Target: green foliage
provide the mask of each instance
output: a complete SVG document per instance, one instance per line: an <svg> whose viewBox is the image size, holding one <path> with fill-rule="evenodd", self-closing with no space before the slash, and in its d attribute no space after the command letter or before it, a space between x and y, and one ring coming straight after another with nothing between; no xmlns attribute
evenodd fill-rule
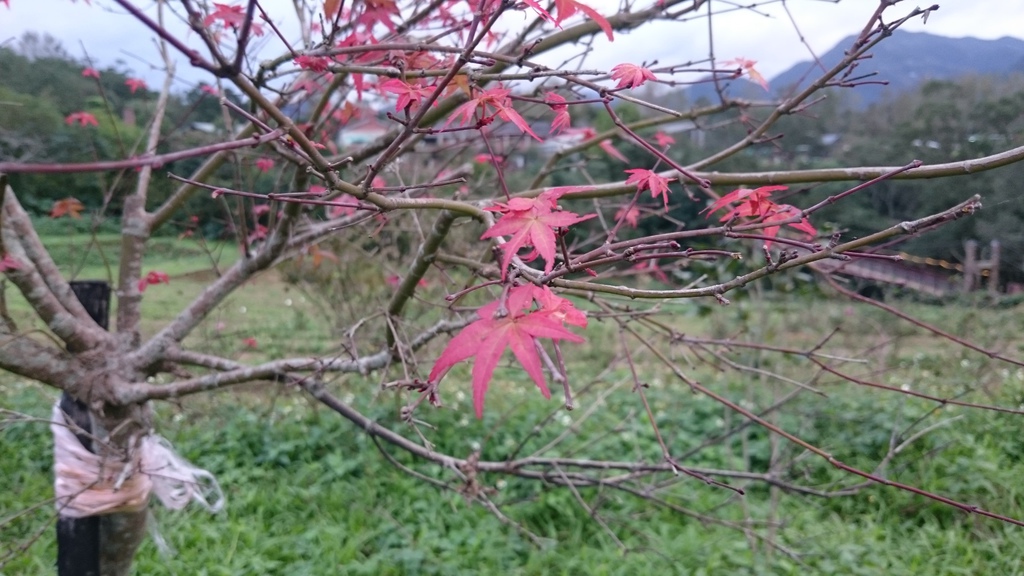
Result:
<svg viewBox="0 0 1024 576"><path fill-rule="evenodd" d="M17 43L0 47L0 159L36 163L66 163L129 158L143 135L143 129L152 117L155 99L150 91L141 88L133 94L125 82L133 76L130 70L110 67L98 70L99 79L82 76L87 64L72 57L55 38L27 32ZM48 215L54 201L74 196L91 211L106 205L106 216L117 216L121 200L134 184L133 170L118 173L78 174L11 174L10 180L25 207L34 215ZM225 133L219 99L196 87L185 94L173 94L169 100L163 135L158 153L202 146L216 141ZM173 183L162 177L166 170L189 174L206 158L196 157L168 164L157 170L149 191L149 200L154 204L165 199L173 189ZM199 215L212 233L219 234L228 228L221 206L203 199L189 204L190 214ZM96 118L98 126L69 125L64 121L68 114L85 111ZM218 173L225 185L235 182L239 173L228 166ZM190 128L194 122L210 123L216 133L210 134ZM269 190L271 182L261 182L257 189ZM240 99L228 90L227 97L237 103Z"/></svg>
<svg viewBox="0 0 1024 576"><path fill-rule="evenodd" d="M742 504L723 491L693 480L663 475L658 495L679 506L739 523L746 518L784 520L773 541L800 554L800 563L761 544L755 554L738 532L650 506L647 502L606 489L582 488L580 493L630 550L625 555L568 491L547 484L484 473L478 479L509 517L550 542L540 548L458 492L464 488L445 470L388 447L395 460L429 477L448 482L451 490L438 490L388 464L365 434L291 390L267 382L156 407L160 430L185 457L215 473L228 495L228 509L215 517L191 508L179 514L155 509L159 531L176 552L163 557L149 540L139 553L137 571L147 574L624 574L1013 574L1024 548L1015 529L886 487L870 487L853 496L829 498L781 494L778 501L763 483L747 483ZM845 463L872 469L891 445L932 425L936 428L908 445L886 470L888 477L1018 517L1024 509L1024 498L1018 486L1024 463L1015 416L968 410L823 380L813 383L828 396L804 394L771 416L775 423L828 450ZM569 414L541 398L510 362L499 365L484 421L471 417L467 366L457 366L442 388L446 408L417 413L435 428L424 429L439 451L466 456L479 445L483 459L500 460L537 451L568 431L573 442L551 448L547 455L656 461L660 456L624 365L598 375L608 358L593 357L617 339L613 327L595 320L587 334L592 344L584 354L565 348L579 407ZM785 346L809 346L830 326L841 327L831 343L840 349L862 349L884 339L892 349L884 366L863 366L868 375L891 385L1010 406L1024 402L1024 371L984 369L977 354L951 351L871 309L809 299L786 303L746 300L699 317L695 307L679 305L678 327L694 334L720 325L729 337L741 328L753 339ZM344 338L332 334L333 322L291 285L266 276L231 299L198 331L190 345L252 361L276 355L326 354ZM693 467L766 469L770 462L798 457L800 450L773 442L760 427L739 428L743 420L708 398L694 394L639 354L649 379L646 393L665 441ZM10 481L0 495L2 519L48 497L51 479L48 429L36 421L0 427L0 476ZM51 509L47 504L0 528L0 540L18 545L42 528L41 539L0 574L49 572L55 553ZM398 419L399 407L408 400L388 392L371 395L379 380L348 376L331 382L331 390L383 425L412 434ZM1007 313L983 308L912 305L910 311L955 331L977 330L983 343L1014 326L992 321ZM727 374L697 366L693 374L713 389L749 406L766 406L785 389L753 374ZM157 324L203 288L201 278L174 276L170 285L153 286L144 296L147 317ZM8 408L45 417L53 393L8 376L0 381L0 395ZM828 491L859 482L819 459L804 459L780 477ZM736 349L730 360L786 374L807 374L807 362ZM169 240L152 249L146 268L190 259ZM46 242L60 258L70 257L81 236ZM247 350L240 339L258 333L259 347ZM724 441L703 447L707 438L732 432ZM553 413L553 424L537 428Z"/></svg>

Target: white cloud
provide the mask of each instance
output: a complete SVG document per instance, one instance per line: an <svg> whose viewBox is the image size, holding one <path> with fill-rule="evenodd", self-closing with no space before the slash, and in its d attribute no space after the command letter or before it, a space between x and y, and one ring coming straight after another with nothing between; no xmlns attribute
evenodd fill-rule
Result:
<svg viewBox="0 0 1024 576"><path fill-rule="evenodd" d="M110 0L93 0L92 5L66 0L11 0L10 10L0 9L0 42L8 41L27 31L46 32L59 39L72 55L83 56L83 47L101 67L121 62L154 87L161 83L160 61L152 33ZM811 58L780 3L774 2L752 10L734 10L715 16L713 30L717 58L722 61L742 57L758 61L757 69L769 78L796 63ZM704 59L708 53L708 31L705 17L700 16L685 22L656 22L627 33L618 33L614 44L598 37L589 67L608 69L616 63L659 60L660 66ZM926 25L917 18L903 29L957 37L970 36L988 39L1010 36L1024 38L1024 2L992 0L952 1L931 15ZM852 0L836 3L823 0L790 0L787 4L809 47L821 55L843 38L858 32L873 12L876 1ZM292 37L297 27L291 0L263 0L270 15L284 14L282 28ZM179 54L175 54L183 86L203 79L203 74L188 70L188 62ZM200 47L176 16L168 15L169 27L192 45ZM909 11L914 5L902 2L887 11L887 21ZM283 50L274 38L266 37L267 48L260 55L266 58ZM589 0L591 4L609 14L614 10L615 0ZM557 67L567 53L543 55L542 61ZM520 24L522 16L508 15L510 27ZM730 4L713 2L715 10L726 10ZM152 3L141 3L152 14Z"/></svg>

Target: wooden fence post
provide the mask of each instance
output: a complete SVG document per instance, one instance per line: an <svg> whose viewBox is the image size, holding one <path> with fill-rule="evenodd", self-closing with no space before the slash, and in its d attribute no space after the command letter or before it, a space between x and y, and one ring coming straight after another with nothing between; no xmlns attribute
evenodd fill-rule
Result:
<svg viewBox="0 0 1024 576"><path fill-rule="evenodd" d="M967 240L964 244L965 257L963 267L963 278L962 293L968 294L975 289L978 273L977 254L978 248L977 241L973 240Z"/></svg>
<svg viewBox="0 0 1024 576"><path fill-rule="evenodd" d="M993 239L990 243L990 255L988 261L988 266L989 274L987 279L988 283L988 291L990 295L995 296L999 294L999 274L1001 246L999 240Z"/></svg>
<svg viewBox="0 0 1024 576"><path fill-rule="evenodd" d="M57 522L57 564L59 576L100 576L101 517L97 516L81 518L73 518L60 515ZM109 325L110 287L105 281L76 281L69 285L94 321L106 330ZM60 408L82 430L90 434L93 429L88 407L65 392L61 397ZM90 437L85 434L76 434L80 442L90 451L94 451Z"/></svg>

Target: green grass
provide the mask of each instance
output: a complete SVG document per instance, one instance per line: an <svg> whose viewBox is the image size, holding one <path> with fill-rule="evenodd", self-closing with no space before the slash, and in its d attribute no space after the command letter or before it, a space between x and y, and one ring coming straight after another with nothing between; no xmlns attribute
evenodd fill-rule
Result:
<svg viewBox="0 0 1024 576"><path fill-rule="evenodd" d="M159 429L187 459L215 473L228 497L227 511L213 516L195 508L173 513L154 507L158 528L175 553L164 557L148 539L137 557L138 574L773 574L1023 574L1024 543L1018 529L884 486L870 487L853 496L828 499L773 492L762 484L731 481L746 488L745 497L684 477L659 476L658 496L679 506L731 522L779 521L777 528L757 530L800 556L798 562L730 528L705 523L604 488L579 491L626 547L625 553L568 491L539 482L485 474L478 479L512 520L549 542L540 548L463 495L449 472L392 450L393 457L422 474L448 482L451 490L433 488L388 463L365 434L291 389L257 383L156 406ZM1019 441L1020 418L932 403L824 379L814 382L827 396L805 394L772 416L773 421L851 464L871 470L887 450L893 433L920 419L913 431L951 419L907 447L887 470L891 478L1018 518L1024 517L1024 445ZM526 442L522 455L537 451L573 426L575 431L546 454L596 458L657 460L660 454L622 361L602 372L617 348L617 334L607 322L594 322L587 332L589 346L566 350L579 406L571 415L557 410L557 400L545 401L509 361L497 370L483 422L472 417L466 366L458 366L443 384L444 409L417 412L435 428L420 427L439 450L465 457L478 445L483 459L502 460L554 410L555 422ZM742 301L725 308L678 307L672 322L683 333L734 336L741 328L750 340L808 347L838 325L829 350L859 354L876 345L875 363L850 368L887 384L1007 406L1024 403L1024 370L984 363L982 355L955 349L870 308L807 298L775 302ZM249 362L284 354L331 354L348 341L336 330L345 314L368 311L373 300L345 309L345 294L316 298L268 272L237 293L192 335L191 345ZM639 348L635 354L658 425L672 451L686 452L741 422L709 398L693 394ZM43 423L24 422L0 428L0 521L52 495L49 430ZM761 470L775 458L800 458L789 479L828 491L857 481L790 446L778 445L761 428L751 427L728 440L693 452L686 465ZM982 343L1015 351L1018 344L1005 336L1023 321L1015 311L909 305L910 311ZM51 506L44 505L0 527L0 554L43 529L43 535L0 574L51 573L55 554ZM679 346L670 351L707 386L749 406L765 406L791 388L758 376L711 370ZM380 422L415 437L396 417L406 398L378 390L382 376L337 378L331 390ZM152 332L204 286L197 274L182 274L144 294L145 331ZM0 406L43 418L57 394L34 383L0 377ZM729 359L795 377L811 375L807 361L736 350ZM153 250L146 269L178 262L169 253ZM250 335L259 340L256 349L242 343Z"/></svg>
<svg viewBox="0 0 1024 576"><path fill-rule="evenodd" d="M110 233L90 234L86 233L70 233L65 235L47 236L44 241L54 261L69 279L105 279L116 278L121 244L120 234ZM158 270L173 277L210 269L217 266L223 269L235 261L238 256L237 247L229 243L217 241L203 242L196 239L179 239L175 237L156 237L148 240L145 271Z"/></svg>

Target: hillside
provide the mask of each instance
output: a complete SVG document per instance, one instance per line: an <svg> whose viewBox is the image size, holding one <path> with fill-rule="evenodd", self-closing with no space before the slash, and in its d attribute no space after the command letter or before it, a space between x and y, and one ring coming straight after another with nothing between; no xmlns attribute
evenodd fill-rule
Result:
<svg viewBox="0 0 1024 576"><path fill-rule="evenodd" d="M1024 40L1008 37L992 40L982 40L974 38L951 38L924 33L898 32L875 48L874 57L860 64L860 74L876 73L872 80L886 81L887 85L869 84L846 90L848 102L856 108L864 108L886 95L904 92L927 80L956 78L971 74L1002 75L1013 73L1024 73ZM791 91L794 86L806 86L813 76L815 64L809 60L798 63L768 81L774 95L783 96ZM759 86L744 79L727 81L727 93L736 97L764 98L764 90ZM825 66L835 65L842 59L844 52L855 40L854 35L846 38L820 57ZM715 92L711 85L703 84L691 88L687 93L690 103L702 98L715 99Z"/></svg>

